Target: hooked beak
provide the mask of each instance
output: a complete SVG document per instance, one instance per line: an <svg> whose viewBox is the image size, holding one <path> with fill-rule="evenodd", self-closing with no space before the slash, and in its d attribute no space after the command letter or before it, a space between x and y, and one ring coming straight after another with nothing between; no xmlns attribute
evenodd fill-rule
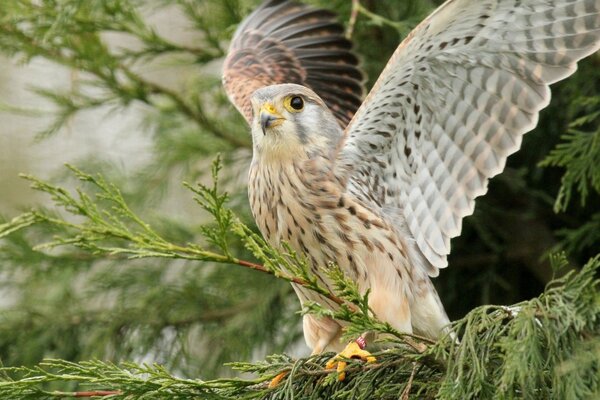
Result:
<svg viewBox="0 0 600 400"><path fill-rule="evenodd" d="M260 109L260 122L263 133L266 135L266 129L270 127L278 126L282 123L284 119L271 103L264 103Z"/></svg>

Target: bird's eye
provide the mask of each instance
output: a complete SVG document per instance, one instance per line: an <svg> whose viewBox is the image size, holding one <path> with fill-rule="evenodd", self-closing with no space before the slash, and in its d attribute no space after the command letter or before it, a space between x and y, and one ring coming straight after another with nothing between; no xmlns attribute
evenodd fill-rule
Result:
<svg viewBox="0 0 600 400"><path fill-rule="evenodd" d="M292 108L299 111L300 110L304 107L304 102L302 98L297 96L295 96L290 100L290 104Z"/></svg>
<svg viewBox="0 0 600 400"><path fill-rule="evenodd" d="M298 96L292 96L288 98L287 97L285 104L287 107L288 111L292 112L296 112L301 111L304 107L304 101L302 97Z"/></svg>

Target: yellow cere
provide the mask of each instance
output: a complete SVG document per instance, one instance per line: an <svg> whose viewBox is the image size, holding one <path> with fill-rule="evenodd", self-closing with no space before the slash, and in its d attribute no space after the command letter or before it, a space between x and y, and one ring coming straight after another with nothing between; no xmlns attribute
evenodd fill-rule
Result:
<svg viewBox="0 0 600 400"><path fill-rule="evenodd" d="M270 114L275 116L279 116L280 114L276 109L272 103L268 102L267 102L263 104L260 110L262 112L266 112Z"/></svg>

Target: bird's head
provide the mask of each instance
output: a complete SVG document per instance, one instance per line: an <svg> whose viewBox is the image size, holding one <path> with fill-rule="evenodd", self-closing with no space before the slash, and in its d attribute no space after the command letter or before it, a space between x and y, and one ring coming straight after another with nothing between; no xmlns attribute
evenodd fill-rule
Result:
<svg viewBox="0 0 600 400"><path fill-rule="evenodd" d="M336 119L320 97L307 87L294 84L283 84L264 87L255 91L251 99L253 114L252 133L255 152L265 157L274 158L306 157L311 158L315 154L327 155L334 149L341 137L342 131Z"/></svg>

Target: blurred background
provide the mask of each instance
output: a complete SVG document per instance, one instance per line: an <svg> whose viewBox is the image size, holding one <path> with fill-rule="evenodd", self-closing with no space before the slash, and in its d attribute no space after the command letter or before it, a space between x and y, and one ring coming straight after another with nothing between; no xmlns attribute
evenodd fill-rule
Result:
<svg viewBox="0 0 600 400"><path fill-rule="evenodd" d="M256 0L117 0L95 1L56 0L52 1L4 1L0 9L0 224L33 207L43 208L69 219L44 195L30 189L19 173L30 174L73 190L78 185L63 164L70 163L89 173L100 173L120 188L134 211L173 243L203 243L199 227L210 221L181 182L210 182L209 167L218 152L223 158L222 183L231 196L230 206L247 224L254 226L247 206L246 177L251 156L250 139L245 122L228 102L220 83L220 69L230 39L238 22L260 3ZM236 266L163 259L130 260L124 257L105 257L65 246L57 250L31 249L60 235L58 228L39 224L0 239L0 362L6 365L31 365L45 358L156 361L185 376L206 378L231 374L224 362L257 359L279 351L301 356L309 352L302 339L298 300L286 282ZM600 240L600 181L590 179L600 162L600 56L596 54L581 62L577 74L553 87L552 104L541 114L539 126L524 138L522 150L510 158L505 172L491 181L489 193L478 200L475 214L465 220L462 236L453 240L449 266L435 282L451 319L459 318L474 307L484 304L510 304L539 295L553 275L546 256L552 251L565 250L574 266L581 266L598 251ZM401 39L441 1L391 1L363 0L352 37L371 86ZM348 25L352 6L351 0L305 1L337 12L341 23ZM252 256L239 244L235 256L252 261ZM549 155L563 167L540 166Z"/></svg>

